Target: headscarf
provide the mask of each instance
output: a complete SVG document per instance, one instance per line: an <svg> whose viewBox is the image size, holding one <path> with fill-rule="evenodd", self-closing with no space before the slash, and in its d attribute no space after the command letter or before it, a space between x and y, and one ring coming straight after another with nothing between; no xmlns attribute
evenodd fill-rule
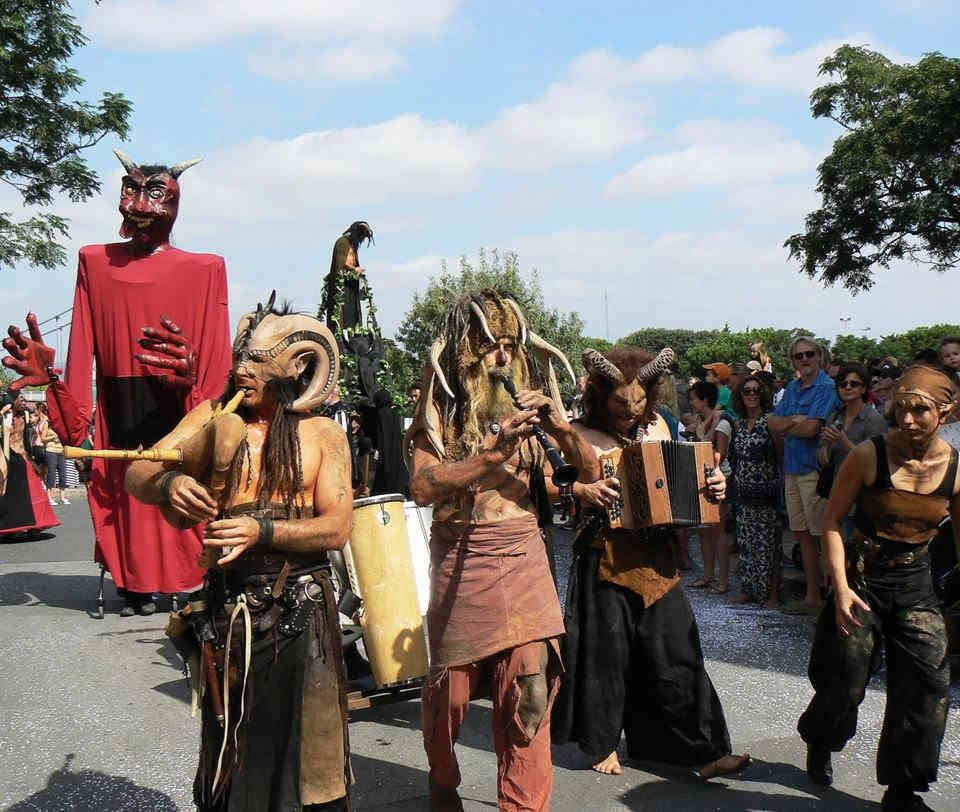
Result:
<svg viewBox="0 0 960 812"><path fill-rule="evenodd" d="M955 385L947 373L935 368L923 365L913 365L908 368L897 382L894 392L894 398L910 395L914 395L926 398L941 406L950 405L956 399L957 391Z"/></svg>

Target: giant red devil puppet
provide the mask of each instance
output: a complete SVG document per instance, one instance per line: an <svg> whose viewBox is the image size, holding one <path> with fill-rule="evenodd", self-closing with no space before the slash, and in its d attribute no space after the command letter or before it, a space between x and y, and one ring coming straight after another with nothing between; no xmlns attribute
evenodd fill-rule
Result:
<svg viewBox="0 0 960 812"><path fill-rule="evenodd" d="M171 166L138 165L116 150L125 171L120 195L121 235L127 242L81 247L65 379L58 379L53 350L44 344L34 314L27 315L29 337L13 326L3 344L10 354L2 363L22 376L11 388L50 383L47 398L52 427L65 444L81 445L93 416L91 369L95 361L97 398L95 444L99 449L148 447L170 432L186 412L205 399L220 396L230 371L231 355L225 262L221 256L186 252L170 246L170 233L177 215L180 192L178 177L197 160ZM202 548L200 531L179 532L163 520L157 508L130 498L122 486L127 464L94 459L88 493L96 534L95 558L109 570L118 588L126 589L129 605L149 606L148 592L174 593L194 587L203 580L196 560Z"/></svg>

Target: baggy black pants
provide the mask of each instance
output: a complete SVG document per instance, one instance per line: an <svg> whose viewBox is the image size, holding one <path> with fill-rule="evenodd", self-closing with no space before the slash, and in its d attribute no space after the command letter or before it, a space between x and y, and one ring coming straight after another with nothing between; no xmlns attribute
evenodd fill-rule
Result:
<svg viewBox="0 0 960 812"><path fill-rule="evenodd" d="M699 766L731 753L731 743L720 700L706 671L695 617L682 587L678 585L647 608L640 596L624 588L598 579L597 568L602 551L588 547L579 551L572 568L565 613L566 636L561 645L566 672L553 710L553 740L557 745L576 740L584 752L601 759L616 750L623 731L630 758Z"/></svg>
<svg viewBox="0 0 960 812"><path fill-rule="evenodd" d="M833 597L828 600L818 621L808 672L816 693L797 725L803 741L839 752L856 732L859 705L864 697L867 683L878 662L881 640L887 653L887 702L877 756L877 781L883 785L909 786L916 791L925 791L937 776L940 748L945 729L949 700L949 673L945 624L934 594L929 566L925 558L920 564L855 577L850 585L872 608L869 614L855 609L855 616L863 625L848 636L837 627Z"/></svg>

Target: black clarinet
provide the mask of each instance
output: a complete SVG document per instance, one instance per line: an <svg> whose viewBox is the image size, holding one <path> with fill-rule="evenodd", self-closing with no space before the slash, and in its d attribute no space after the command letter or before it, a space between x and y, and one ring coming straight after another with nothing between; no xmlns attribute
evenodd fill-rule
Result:
<svg viewBox="0 0 960 812"><path fill-rule="evenodd" d="M560 451L549 438L545 431L538 425L532 424L533 432L543 449L553 468L552 481L558 487L570 486L578 479L579 470L576 466L566 463ZM512 380L503 375L496 376L513 399L518 408L521 408L517 402L517 390Z"/></svg>

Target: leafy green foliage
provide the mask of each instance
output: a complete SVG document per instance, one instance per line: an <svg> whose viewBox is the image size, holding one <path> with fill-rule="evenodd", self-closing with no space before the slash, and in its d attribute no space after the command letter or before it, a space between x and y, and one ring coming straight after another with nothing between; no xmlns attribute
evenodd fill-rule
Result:
<svg viewBox="0 0 960 812"><path fill-rule="evenodd" d="M622 343L640 346L652 352L657 352L665 346L671 346L677 354L677 363L682 376L687 377L697 374L704 364L715 362L745 362L750 359L749 350L751 344L762 340L771 358L776 374L788 377L793 374L793 367L787 353L790 341L797 335L810 335L811 331L799 328L784 330L772 328L759 328L737 333L726 328L722 330L698 330L648 328L633 333L622 339Z"/></svg>
<svg viewBox="0 0 960 812"><path fill-rule="evenodd" d="M381 364L380 383L390 394L394 405L401 414L408 416L412 416L412 408L409 403L408 392L411 385L421 379L422 373L422 366L414 356L396 345L393 341L387 340L385 355Z"/></svg>
<svg viewBox="0 0 960 812"><path fill-rule="evenodd" d="M0 0L0 180L17 190L25 206L47 207L57 194L63 194L75 202L82 202L101 189L96 175L78 154L111 133L125 139L132 105L122 94L106 92L96 104L74 99L84 80L67 63L72 53L88 41L69 12L67 0ZM66 261L65 250L57 239L68 236L67 220L52 214L39 213L16 223L9 211L0 213L0 265L11 266L21 260L38 267L52 268Z"/></svg>
<svg viewBox="0 0 960 812"><path fill-rule="evenodd" d="M806 216L804 233L794 234L785 243L806 274L828 285L839 282L855 293L872 287L874 266L888 268L891 261L907 258L941 271L954 267L960 258L960 61L935 53L926 54L916 65L895 65L879 53L845 44L821 64L820 74L837 78L812 92L811 109L814 118L831 118L846 130L818 168L818 190L822 195L822 207Z"/></svg>
<svg viewBox="0 0 960 812"><path fill-rule="evenodd" d="M487 251L481 248L476 268L464 257L460 258L457 272L450 272L444 263L438 275L431 278L423 294L415 293L412 304L397 331L397 340L410 355L416 359L420 370L425 366L430 346L441 332L446 312L459 296L466 291L493 288L514 298L522 309L532 330L564 352L576 369L580 369L580 356L585 345L582 320L577 313L564 313L546 306L538 274L534 268L528 276L522 273L517 255L511 252ZM572 394L572 385L567 377L558 375L561 388L565 394Z"/></svg>

